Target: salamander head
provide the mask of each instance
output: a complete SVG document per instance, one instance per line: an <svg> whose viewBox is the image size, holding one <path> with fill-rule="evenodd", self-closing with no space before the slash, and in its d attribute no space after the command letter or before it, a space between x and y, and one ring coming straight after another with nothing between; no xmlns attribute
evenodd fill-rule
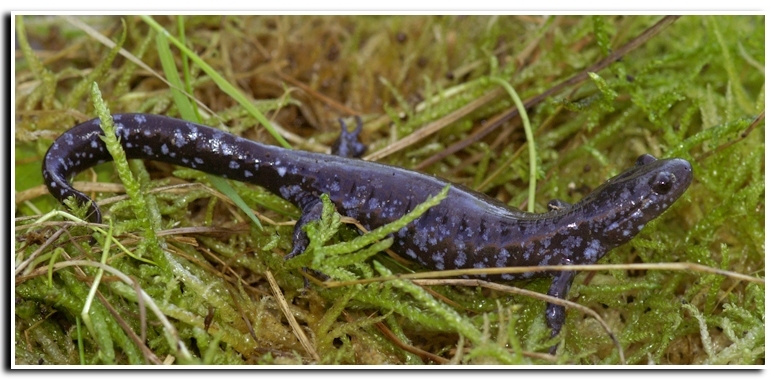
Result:
<svg viewBox="0 0 780 380"><path fill-rule="evenodd" d="M635 166L608 180L580 202L588 215L592 237L601 237L603 246L608 250L629 241L650 221L660 215L676 201L685 191L692 181L692 168L689 162L683 159L675 158L659 160L646 153L637 159Z"/></svg>

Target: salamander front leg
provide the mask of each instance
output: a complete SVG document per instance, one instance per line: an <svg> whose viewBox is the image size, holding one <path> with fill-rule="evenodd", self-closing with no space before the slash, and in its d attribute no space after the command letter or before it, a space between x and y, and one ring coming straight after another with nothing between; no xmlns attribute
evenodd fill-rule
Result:
<svg viewBox="0 0 780 380"><path fill-rule="evenodd" d="M572 207L572 204L566 202L558 199L553 199L549 201L547 205L548 211L564 210Z"/></svg>
<svg viewBox="0 0 780 380"><path fill-rule="evenodd" d="M292 249L290 253L284 257L286 261L299 255L305 251L309 244L309 239L302 227L313 221L319 220L321 217L323 206L322 202L318 197L310 201L301 207L302 215L296 223L294 227L292 238Z"/></svg>
<svg viewBox="0 0 780 380"><path fill-rule="evenodd" d="M551 286L548 292L548 295L561 299L565 299L570 289L574 277L576 273L575 271L566 271L562 272L558 272L553 278ZM551 329L551 337L557 336L560 332L565 321L565 307L549 303L548 302L546 310L546 318L547 324ZM550 354L555 354L557 349L557 345L550 348Z"/></svg>

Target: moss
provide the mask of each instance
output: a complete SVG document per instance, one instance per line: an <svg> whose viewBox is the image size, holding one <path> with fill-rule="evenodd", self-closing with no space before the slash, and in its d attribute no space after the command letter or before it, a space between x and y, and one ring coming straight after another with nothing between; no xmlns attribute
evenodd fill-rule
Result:
<svg viewBox="0 0 780 380"><path fill-rule="evenodd" d="M180 108L197 107L194 117L264 143L280 144L276 131L297 148L324 152L340 129L336 119L360 114L366 122L363 137L373 153L483 97L495 97L433 134L380 160L412 169L466 137L515 105L488 77L505 79L526 102L612 53L657 22L661 16L612 16L225 16L86 17L80 18L162 74L161 56L177 70L186 99L174 100L174 92L159 78L90 37L66 17L26 16L15 20L21 54L16 57L15 177L17 188L17 227L31 222L23 218L61 207L41 190L40 160L53 139L74 124L96 116L84 86L96 82L112 112L148 112L183 117ZM525 210L530 177L537 177L536 210L555 197L573 203L644 153L685 158L693 164L695 180L682 199L631 242L611 252L601 263L692 262L763 278L765 274L765 149L764 112L765 20L763 16L684 16L618 61L530 107L529 116L537 151L537 173L530 172L525 134L518 118L510 118L479 141L420 169L468 185ZM269 273L281 287L285 301L320 355L320 364L386 363L413 364L435 362L408 352L380 331L391 331L400 341L443 358L464 363L619 364L616 347L592 318L569 309L557 359L537 355L549 348L541 301L477 288L434 286L425 291L403 280L342 288L304 287L301 271L281 260L290 249L291 223L299 212L261 188L233 183L240 197L260 213L263 229L210 189L206 175L155 163L136 176L142 190L194 181L206 186L144 193L160 229L211 227L204 232L164 235L166 266L144 264L113 247L106 263L133 277L161 308L196 359L209 364L299 364L315 362L298 341L267 284ZM577 275L568 299L596 310L619 338L629 364L764 364L765 286L710 274L665 270L613 270ZM92 306L107 322L96 332L80 329L85 351L80 359L74 332L90 281L71 268L55 271L51 290L42 279L55 246L68 253L60 258L98 260L81 226L59 236L16 279L16 363L76 364L91 363L143 364L146 353L120 326L126 323L138 336L145 327L145 345L161 360L174 353L155 317L142 317L134 288L104 277L99 292L119 314L117 319L97 301ZM371 245L341 258L343 266L323 266L333 277L376 277L382 272L404 273L422 268L374 252ZM136 218L137 200L107 205L123 244L136 251L147 233ZM60 225L17 230L17 265L33 254ZM320 243L324 251L355 239L358 235L331 218ZM214 70L210 73L175 46L168 56L152 27L157 23ZM75 180L118 184L113 165L100 165ZM516 285L546 293L549 280L541 279ZM94 183L89 188L100 200L115 195Z"/></svg>

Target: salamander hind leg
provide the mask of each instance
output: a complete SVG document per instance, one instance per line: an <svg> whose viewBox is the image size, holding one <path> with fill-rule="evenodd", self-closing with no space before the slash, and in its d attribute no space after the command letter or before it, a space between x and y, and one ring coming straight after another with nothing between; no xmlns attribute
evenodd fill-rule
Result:
<svg viewBox="0 0 780 380"><path fill-rule="evenodd" d="M349 132L343 119L338 119L341 126L341 132L337 140L331 145L331 154L343 157L352 158L360 158L366 151L366 146L360 142L358 138L363 126L361 117L355 116L357 127L353 132Z"/></svg>

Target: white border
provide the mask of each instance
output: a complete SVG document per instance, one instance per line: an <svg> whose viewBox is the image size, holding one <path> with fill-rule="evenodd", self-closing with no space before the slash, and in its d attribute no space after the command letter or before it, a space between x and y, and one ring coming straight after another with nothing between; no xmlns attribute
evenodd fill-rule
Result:
<svg viewBox="0 0 780 380"><path fill-rule="evenodd" d="M7 2L3 6L23 6L25 9L10 10L10 28L1 28L0 33L4 41L9 41L10 75L3 78L14 82L15 69L14 48L15 14L211 14L215 13L238 14L517 14L719 14L766 14L766 67L772 67L776 60L778 35L774 17L779 2L763 0L691 2L671 1L636 2L596 0L588 1L519 1L515 2L483 0L477 1L439 1L424 3L419 1L397 0L391 2L323 1L302 1L278 3L254 2L205 2L201 4L186 3L188 10L176 10L184 3L169 0L118 2L59 2L30 0L22 3ZM778 208L773 198L778 176L767 169L766 198L766 230L778 227ZM768 234L766 244L766 274L775 268L778 240L777 235ZM522 376L554 378L565 374L560 372L555 373L494 371L486 376L498 378ZM735 376L731 371L686 372L664 372L664 376L680 377L693 375L718 376ZM396 372L373 372L369 374L361 372L337 373L320 372L314 376L398 376ZM772 70L766 70L766 104L775 104L773 89L777 89ZM770 280L767 284L766 316L775 316L775 288ZM772 351L771 342L776 342L777 330L768 318L766 322L767 360ZM8 141L0 145L0 158L15 157L15 146ZM774 168L773 163L780 163L780 151L771 149L766 150L767 167ZM623 372L605 372L573 373L577 378L612 375L626 376ZM230 377L237 375L287 377L293 373L268 372L259 374L231 372ZM15 96L13 87L3 87L10 88L9 112L12 125L15 118ZM767 149L777 141L776 129L766 127ZM476 372L449 372L439 374L449 377L473 377ZM770 359L764 371L751 373L767 377L771 373L777 373ZM655 376L659 372L635 371L627 376ZM14 241L9 239L8 257L13 268ZM10 168L11 188L15 189L14 164ZM337 366L330 369L360 368L366 369L378 367ZM15 208L12 195L9 215L13 219ZM10 313L3 313L12 332ZM731 366L718 366L711 369L738 369ZM0 288L0 294L13 296L10 291ZM646 366L630 366L620 368L650 369ZM14 277L9 275L10 290L14 285ZM111 376L119 374L133 376L138 374L113 372ZM691 369L690 366L670 367L663 368ZM13 223L9 223L10 237L13 236ZM576 366L563 368L585 369L589 367ZM13 352L10 335L7 343ZM424 369L442 369L435 366ZM11 36L4 35L10 29ZM10 153L4 150L10 146ZM11 367L15 367L11 357ZM61 367L72 369L77 367Z"/></svg>

